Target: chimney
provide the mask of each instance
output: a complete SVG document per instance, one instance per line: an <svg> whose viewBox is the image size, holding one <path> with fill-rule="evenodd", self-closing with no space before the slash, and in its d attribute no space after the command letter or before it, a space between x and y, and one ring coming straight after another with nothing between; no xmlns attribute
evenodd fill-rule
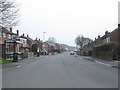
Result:
<svg viewBox="0 0 120 90"><path fill-rule="evenodd" d="M10 32L12 32L12 27L10 27Z"/></svg>
<svg viewBox="0 0 120 90"><path fill-rule="evenodd" d="M120 26L120 24L118 24L118 29Z"/></svg>
<svg viewBox="0 0 120 90"><path fill-rule="evenodd" d="M36 39L37 41L37 38Z"/></svg>
<svg viewBox="0 0 120 90"><path fill-rule="evenodd" d="M100 38L100 35L98 35L98 38Z"/></svg>
<svg viewBox="0 0 120 90"><path fill-rule="evenodd" d="M29 37L29 35L26 36Z"/></svg>
<svg viewBox="0 0 120 90"><path fill-rule="evenodd" d="M17 30L17 36L19 36L19 30Z"/></svg>
<svg viewBox="0 0 120 90"><path fill-rule="evenodd" d="M25 35L23 32L23 37Z"/></svg>
<svg viewBox="0 0 120 90"><path fill-rule="evenodd" d="M95 39L96 41L96 38Z"/></svg>
<svg viewBox="0 0 120 90"><path fill-rule="evenodd" d="M40 39L39 40L40 42Z"/></svg>
<svg viewBox="0 0 120 90"><path fill-rule="evenodd" d="M106 30L105 35L108 34L108 30L107 32Z"/></svg>

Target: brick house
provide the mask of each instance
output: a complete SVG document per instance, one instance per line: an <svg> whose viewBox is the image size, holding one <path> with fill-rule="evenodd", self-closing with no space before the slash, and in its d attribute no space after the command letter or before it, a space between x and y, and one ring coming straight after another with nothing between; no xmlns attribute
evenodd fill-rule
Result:
<svg viewBox="0 0 120 90"><path fill-rule="evenodd" d="M120 60L120 27L118 27L118 28L111 32L110 37L110 42L114 44L114 46L115 44L117 48L116 48L112 50L113 58L118 58L116 59Z"/></svg>
<svg viewBox="0 0 120 90"><path fill-rule="evenodd" d="M120 53L120 51L118 47L119 45L120 40L120 36L117 34L120 34L120 28L118 28L116 29L111 32L106 31L105 33L106 34L101 37L97 37L99 38L94 40L96 41L91 42L94 44L92 44L93 46L92 57L106 59L110 60L117 59L119 58L117 57L120 57L118 53Z"/></svg>
<svg viewBox="0 0 120 90"><path fill-rule="evenodd" d="M40 52L38 53L41 54L43 50L43 41L39 39L39 41L36 37L35 42L35 43L37 47L36 49L37 49L35 53L34 51L34 55L36 52Z"/></svg>
<svg viewBox="0 0 120 90"><path fill-rule="evenodd" d="M87 56L92 56L93 50L93 48L101 46L103 43L102 44L103 40L102 42L102 36L101 38L99 34L97 39L96 37L94 41L83 46L82 51L82 55Z"/></svg>
<svg viewBox="0 0 120 90"><path fill-rule="evenodd" d="M89 43L82 48L82 50L81 54L85 56L91 56L92 55L93 47L93 42L91 43Z"/></svg>
<svg viewBox="0 0 120 90"><path fill-rule="evenodd" d="M25 36L24 32L23 35L20 36L19 40L21 40L23 44L20 49L22 50L22 58L27 58L32 57L33 54L32 49L32 45L36 43L34 40L29 37L29 35Z"/></svg>
<svg viewBox="0 0 120 90"><path fill-rule="evenodd" d="M43 50L47 51L47 53L51 55L51 54L54 55L55 53L55 48L57 48L55 44L48 41L44 42L43 46Z"/></svg>
<svg viewBox="0 0 120 90"><path fill-rule="evenodd" d="M30 53L32 51L31 47L32 49L32 45L36 43L33 39L28 36L30 35L25 36L24 32L23 35L20 36L20 38L25 39L22 41L26 43L24 46L24 48L29 50Z"/></svg>
<svg viewBox="0 0 120 90"><path fill-rule="evenodd" d="M10 28L10 30L7 29L1 26L0 27L0 45L2 53L1 51L0 53L1 57L8 60L13 60L13 55L14 53L18 53L18 58L20 59L21 58L20 55L19 46L21 43L16 41L16 39L18 36L18 31L17 29L17 34L16 34L12 32L12 28Z"/></svg>
<svg viewBox="0 0 120 90"><path fill-rule="evenodd" d="M92 57L95 57L95 58L110 59L111 58L110 56L111 56L111 52L110 51L106 50L106 47L105 46L108 45L110 43L110 35L111 33L107 31L105 32L105 35L102 36L101 38L99 38L99 40L97 41L97 47L95 43L93 48L93 54L92 54ZM105 48L104 47L105 47ZM103 48L104 48L104 49Z"/></svg>
<svg viewBox="0 0 120 90"><path fill-rule="evenodd" d="M120 27L111 32L110 37L110 42L117 44L119 44L120 40Z"/></svg>
<svg viewBox="0 0 120 90"><path fill-rule="evenodd" d="M120 32L120 28L118 28L116 29L111 32L106 31L105 33L106 34L101 37L99 35L98 38L94 38L96 39L92 42L86 45L82 48L83 52L83 55L90 56L92 55L92 57L106 59L110 60L114 59L118 59L119 56L120 58L119 54L120 56L120 49L119 47L120 43L119 45L120 39L120 34L119 36Z"/></svg>

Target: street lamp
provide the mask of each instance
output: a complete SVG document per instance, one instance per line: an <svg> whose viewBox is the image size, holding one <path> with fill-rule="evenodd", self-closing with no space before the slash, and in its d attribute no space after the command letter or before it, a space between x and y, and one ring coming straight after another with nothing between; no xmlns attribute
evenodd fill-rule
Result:
<svg viewBox="0 0 120 90"><path fill-rule="evenodd" d="M47 32L43 32L43 43L45 43L45 33ZM45 46L44 44L43 51L44 57L45 55Z"/></svg>
<svg viewBox="0 0 120 90"><path fill-rule="evenodd" d="M47 32L43 32L43 39L45 43L45 33Z"/></svg>

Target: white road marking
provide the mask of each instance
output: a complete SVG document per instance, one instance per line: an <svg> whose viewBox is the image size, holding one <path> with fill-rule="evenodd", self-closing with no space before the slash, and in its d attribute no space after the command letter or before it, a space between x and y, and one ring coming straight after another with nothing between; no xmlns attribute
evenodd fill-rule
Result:
<svg viewBox="0 0 120 90"><path fill-rule="evenodd" d="M107 64L101 62L95 61L97 63L108 66L112 66L111 65Z"/></svg>
<svg viewBox="0 0 120 90"><path fill-rule="evenodd" d="M116 62L120 62L120 61L113 61Z"/></svg>
<svg viewBox="0 0 120 90"><path fill-rule="evenodd" d="M22 66L18 65L17 68L20 68Z"/></svg>

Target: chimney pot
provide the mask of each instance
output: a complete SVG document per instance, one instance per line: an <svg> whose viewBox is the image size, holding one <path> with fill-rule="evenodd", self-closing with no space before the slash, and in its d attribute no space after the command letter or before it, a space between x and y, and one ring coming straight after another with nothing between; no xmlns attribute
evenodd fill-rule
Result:
<svg viewBox="0 0 120 90"><path fill-rule="evenodd" d="M10 32L12 32L12 27L10 27Z"/></svg>
<svg viewBox="0 0 120 90"><path fill-rule="evenodd" d="M118 24L118 29L120 26L120 24Z"/></svg>
<svg viewBox="0 0 120 90"><path fill-rule="evenodd" d="M25 35L23 32L23 37Z"/></svg>
<svg viewBox="0 0 120 90"><path fill-rule="evenodd" d="M19 30L17 30L17 36L19 36Z"/></svg>
<svg viewBox="0 0 120 90"><path fill-rule="evenodd" d="M26 36L29 37L29 35Z"/></svg>
<svg viewBox="0 0 120 90"><path fill-rule="evenodd" d="M98 35L98 38L100 38L100 35Z"/></svg>
<svg viewBox="0 0 120 90"><path fill-rule="evenodd" d="M108 34L108 30L107 32L106 30L105 35Z"/></svg>

